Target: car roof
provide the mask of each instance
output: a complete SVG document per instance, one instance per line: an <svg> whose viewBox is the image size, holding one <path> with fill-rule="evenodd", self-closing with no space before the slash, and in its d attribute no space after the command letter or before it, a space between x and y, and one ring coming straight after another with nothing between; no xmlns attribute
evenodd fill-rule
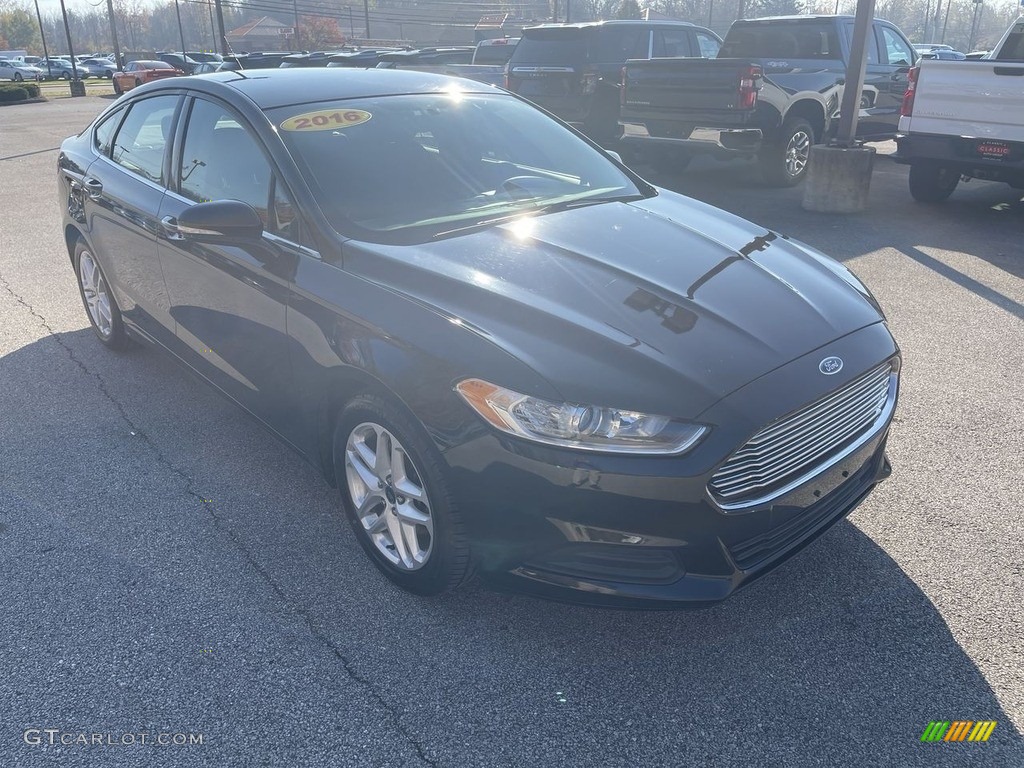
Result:
<svg viewBox="0 0 1024 768"><path fill-rule="evenodd" d="M283 69L258 69L238 71L221 71L203 76L201 81L208 86L228 88L243 94L263 109L271 109L280 106L376 96L441 92L456 86L466 92L495 93L494 87L472 80L411 70L328 68L287 68ZM164 81L164 87L180 87L188 78Z"/></svg>
<svg viewBox="0 0 1024 768"><path fill-rule="evenodd" d="M524 27L523 31L538 29L553 29L557 28L580 29L597 28L611 26L650 25L662 25L695 27L693 23L680 20L669 19L659 20L613 19L607 20L565 24L561 23L554 23L542 24Z"/></svg>

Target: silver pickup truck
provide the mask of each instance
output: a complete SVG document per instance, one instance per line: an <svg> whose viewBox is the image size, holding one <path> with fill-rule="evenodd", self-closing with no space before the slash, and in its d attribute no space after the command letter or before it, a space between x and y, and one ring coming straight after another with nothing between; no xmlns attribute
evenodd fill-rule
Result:
<svg viewBox="0 0 1024 768"><path fill-rule="evenodd" d="M942 202L950 196L962 179L976 178L1007 183L1018 189L1024 189L1024 20L1023 16L1011 25L987 59L959 61L924 60L910 74L910 83L903 102L895 161L910 165L909 182L911 195L918 201L932 203Z"/></svg>

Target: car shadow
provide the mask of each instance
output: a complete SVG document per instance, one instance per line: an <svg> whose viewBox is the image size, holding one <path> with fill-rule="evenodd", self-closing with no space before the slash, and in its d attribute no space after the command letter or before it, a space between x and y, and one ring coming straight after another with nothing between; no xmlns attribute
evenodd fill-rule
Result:
<svg viewBox="0 0 1024 768"><path fill-rule="evenodd" d="M17 452L19 473L7 489L61 514L61 497L76 484L73 476L46 486L52 444L37 426L51 408L47 386L96 390L107 427L95 429L96 411L70 408L62 430L63 451L76 450L68 435L88 441L94 479L122 472L117 451L130 451L141 484L162 473L189 490L176 514L132 502L129 528L146 531L145 548L119 550L120 568L161 560L154 548L163 544L192 552L188 580L219 579L223 550L242 551L256 581L270 584L255 597L238 584L219 599L243 602L272 594L272 610L300 616L354 678L363 682L435 765L888 765L1024 765L1024 742L981 671L954 636L934 603L894 560L853 522L842 522L792 560L715 608L691 612L630 612L578 607L493 591L478 581L451 595L425 600L397 590L371 567L338 509L337 497L318 472L167 356L146 350L114 355L85 330L59 334L60 351L51 335L0 358L0 378L33 395L5 414ZM922 744L920 735L933 720L996 720L998 726L985 744ZM900 515L884 484L865 504L885 515ZM158 674L165 661L144 656L134 660L140 675ZM27 537L20 545L34 548L40 532L11 525L5 537ZM117 537L116 520L101 509L95 521ZM166 595L173 602L175 572L169 572ZM223 712L225 734L231 729L231 712ZM98 602L106 586L95 584Z"/></svg>

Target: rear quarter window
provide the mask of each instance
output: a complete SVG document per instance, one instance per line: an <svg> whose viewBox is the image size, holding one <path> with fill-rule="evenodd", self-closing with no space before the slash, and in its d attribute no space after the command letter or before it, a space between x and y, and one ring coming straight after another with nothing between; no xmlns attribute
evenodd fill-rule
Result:
<svg viewBox="0 0 1024 768"><path fill-rule="evenodd" d="M837 30L835 24L794 21L795 22L734 25L727 34L719 56L723 58L747 58L810 59L834 60L842 58Z"/></svg>
<svg viewBox="0 0 1024 768"><path fill-rule="evenodd" d="M1024 22L1016 25L1014 29L1006 39L994 59L1002 61L1024 61Z"/></svg>
<svg viewBox="0 0 1024 768"><path fill-rule="evenodd" d="M525 31L511 58L511 64L538 65L571 66L583 63L586 58L586 41L585 30L578 28L551 28L529 30Z"/></svg>

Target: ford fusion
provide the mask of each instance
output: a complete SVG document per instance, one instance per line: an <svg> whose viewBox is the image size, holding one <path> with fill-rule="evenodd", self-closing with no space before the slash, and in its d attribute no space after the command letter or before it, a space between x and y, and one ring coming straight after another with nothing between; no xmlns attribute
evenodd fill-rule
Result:
<svg viewBox="0 0 1024 768"><path fill-rule="evenodd" d="M338 490L355 535L370 560L394 583L417 594L435 594L455 587L477 571L506 586L550 597L614 606L689 607L718 602L789 557L853 510L890 471L884 448L897 395L900 354L873 296L846 268L805 245L696 201L649 185L585 138L515 95L478 83L411 71L286 69L178 78L144 85L110 105L83 133L62 143L57 174L67 247L91 325L101 344L119 351L135 340L169 351L315 464Z"/></svg>

